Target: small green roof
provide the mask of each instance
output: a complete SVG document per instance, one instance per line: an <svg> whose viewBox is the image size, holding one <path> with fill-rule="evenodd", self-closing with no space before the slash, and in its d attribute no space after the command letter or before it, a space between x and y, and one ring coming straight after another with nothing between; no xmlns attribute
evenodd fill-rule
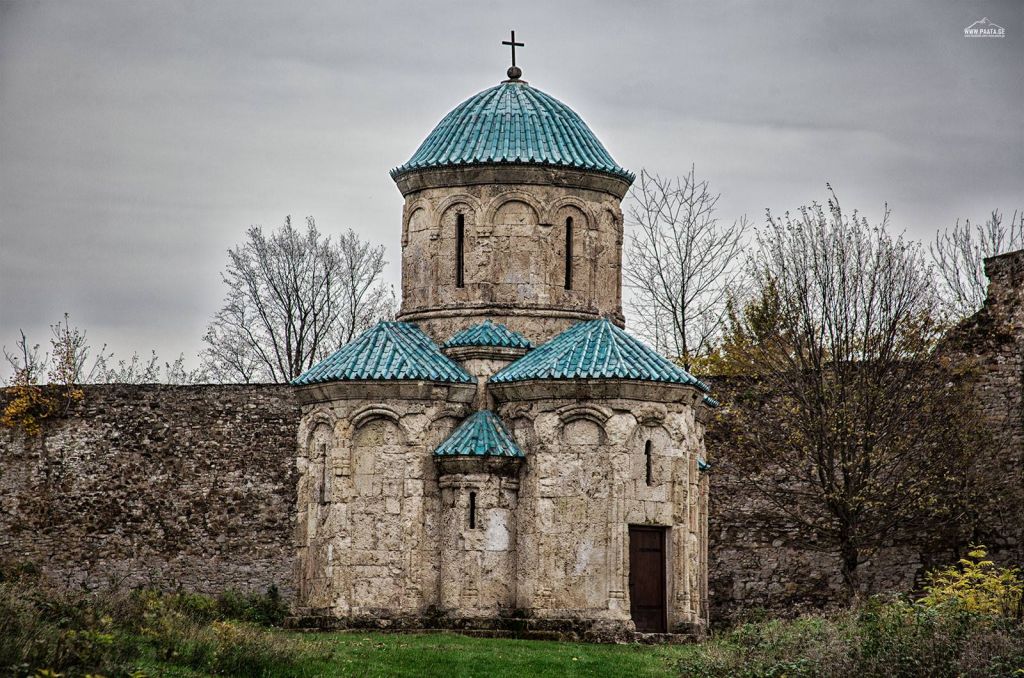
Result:
<svg viewBox="0 0 1024 678"><path fill-rule="evenodd" d="M607 173L632 182L634 175L617 164L579 115L560 101L520 80L510 80L474 95L445 116L406 163L392 170L390 175L396 179L403 174L420 169L468 165L513 164L528 164L566 167Z"/></svg>
<svg viewBox="0 0 1024 678"><path fill-rule="evenodd" d="M443 344L443 348L466 347L492 347L532 349L532 343L522 335L511 330L503 324L493 322L488 318L484 322L460 331Z"/></svg>
<svg viewBox="0 0 1024 678"><path fill-rule="evenodd" d="M526 457L516 444L500 419L490 410L483 410L475 413L462 422L445 441L441 443L434 452L434 456L475 456Z"/></svg>
<svg viewBox="0 0 1024 678"><path fill-rule="evenodd" d="M597 379L626 379L692 385L706 392L710 390L708 386L608 320L606 318L578 323L507 366L492 376L489 381L493 383L505 383L532 380Z"/></svg>
<svg viewBox="0 0 1024 678"><path fill-rule="evenodd" d="M475 383L475 379L441 352L435 343L414 324L394 321L382 321L368 329L351 342L292 381L292 385L305 385L336 381L365 380L418 380L451 383Z"/></svg>

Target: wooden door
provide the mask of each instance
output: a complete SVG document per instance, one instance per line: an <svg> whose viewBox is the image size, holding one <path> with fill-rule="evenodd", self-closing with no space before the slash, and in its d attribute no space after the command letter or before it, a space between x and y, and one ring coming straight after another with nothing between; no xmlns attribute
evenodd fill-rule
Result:
<svg viewBox="0 0 1024 678"><path fill-rule="evenodd" d="M665 532L665 528L640 526L629 526L630 571L629 580L631 616L636 626L637 631L644 632L662 633L666 632Z"/></svg>

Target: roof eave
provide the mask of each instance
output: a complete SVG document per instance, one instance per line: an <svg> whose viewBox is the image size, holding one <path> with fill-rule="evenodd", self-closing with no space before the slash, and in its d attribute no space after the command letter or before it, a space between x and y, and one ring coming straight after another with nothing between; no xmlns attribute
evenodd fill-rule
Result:
<svg viewBox="0 0 1024 678"><path fill-rule="evenodd" d="M503 382L488 382L488 391L499 402L509 402L554 399L622 399L669 403L679 403L694 406L701 402L705 393L694 384L616 378L537 379Z"/></svg>
<svg viewBox="0 0 1024 678"><path fill-rule="evenodd" d="M458 480L455 476L484 473L515 478L526 459L524 456L460 455L433 455L438 470L439 484L442 489L450 487L458 487Z"/></svg>
<svg viewBox="0 0 1024 678"><path fill-rule="evenodd" d="M425 189L463 186L504 184L551 185L599 191L610 194L621 200L627 193L635 177L629 172L617 173L568 165L528 162L482 162L418 167L402 166L391 171L391 175L403 196Z"/></svg>
<svg viewBox="0 0 1024 678"><path fill-rule="evenodd" d="M446 346L441 349L444 354L456 361L462 361L470 359L489 359L507 361L513 361L525 355L529 349L522 347L489 346L479 345L467 345L465 346Z"/></svg>
<svg viewBox="0 0 1024 678"><path fill-rule="evenodd" d="M473 383L456 383L426 380L393 379L389 380L339 380L310 384L296 385L295 392L298 402L303 405L329 401L361 399L372 400L431 400L465 404L471 403L476 395L477 384Z"/></svg>

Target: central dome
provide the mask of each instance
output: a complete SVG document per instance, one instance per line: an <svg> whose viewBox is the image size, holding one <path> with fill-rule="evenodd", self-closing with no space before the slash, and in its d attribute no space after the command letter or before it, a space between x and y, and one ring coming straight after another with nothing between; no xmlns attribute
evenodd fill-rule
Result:
<svg viewBox="0 0 1024 678"><path fill-rule="evenodd" d="M617 164L579 115L560 101L520 80L510 80L474 95L446 115L406 163L392 170L391 175L395 179L414 170L467 165L526 164L562 167L606 173L632 181L635 175Z"/></svg>

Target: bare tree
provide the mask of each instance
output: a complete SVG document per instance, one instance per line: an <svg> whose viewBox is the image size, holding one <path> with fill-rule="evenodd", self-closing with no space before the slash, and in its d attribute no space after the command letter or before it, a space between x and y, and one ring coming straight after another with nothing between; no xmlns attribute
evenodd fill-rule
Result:
<svg viewBox="0 0 1024 678"><path fill-rule="evenodd" d="M767 525L797 524L796 538L803 547L836 553L851 596L859 592L858 566L895 531L943 512L951 525L960 506L950 494L962 482L972 452L983 442L962 380L935 360L934 349L942 328L936 317L940 303L921 246L888 232L888 209L881 223L873 226L855 213L844 215L833 192L826 208L816 204L780 219L769 214L767 225L758 235L748 269L756 301L734 316L722 353L753 381L731 406L727 422L739 444L727 459L742 484L770 508Z"/></svg>
<svg viewBox="0 0 1024 678"><path fill-rule="evenodd" d="M187 369L184 354L180 354L173 362L161 361L154 349L146 359L134 351L129 359L116 359L113 353L101 352L97 357L91 381L95 383L142 384L194 384L203 382L206 377L204 369Z"/></svg>
<svg viewBox="0 0 1024 678"><path fill-rule="evenodd" d="M1004 224L1002 213L994 209L984 225L978 224L972 225L969 219L962 224L959 220L950 228L936 234L935 241L928 246L939 278L945 311L953 321L959 321L971 315L981 308L985 298L987 283L984 271L984 258L1024 248L1024 213L1015 211L1009 224Z"/></svg>
<svg viewBox="0 0 1024 678"><path fill-rule="evenodd" d="M386 264L383 246L374 246L361 240L355 232L350 229L339 238L337 247L343 283L341 287L341 302L342 312L339 320L337 346L347 344L360 332L379 320L392 317L394 313L394 293L378 282Z"/></svg>
<svg viewBox="0 0 1024 678"><path fill-rule="evenodd" d="M263 369L260 356L251 346L252 337L243 329L255 323L254 313L250 309L248 304L232 303L230 302L217 312L213 320L208 326L204 339L206 347L201 353L203 367L213 381L249 383L268 380Z"/></svg>
<svg viewBox="0 0 1024 678"><path fill-rule="evenodd" d="M221 380L289 382L381 317L392 312L389 296L379 280L385 265L383 246L370 246L350 230L336 242L319 232L312 217L308 217L304 232L293 227L289 216L282 227L267 235L259 225L248 228L246 242L229 251L228 267L221 277L228 289L224 305L212 320L205 335L204 366L212 378Z"/></svg>
<svg viewBox="0 0 1024 678"><path fill-rule="evenodd" d="M22 383L27 384L38 384L45 373L48 362L48 353L40 354L40 344L30 344L23 330L19 330L20 337L13 351L4 346L3 351L5 360L13 371L10 381L11 385Z"/></svg>
<svg viewBox="0 0 1024 678"><path fill-rule="evenodd" d="M95 383L143 384L147 383L192 384L201 382L205 376L203 370L186 368L184 353L180 354L174 361L162 363L154 350L145 359L135 351L129 359L118 359L104 344L96 352L87 340L87 332L70 324L70 315L65 313L62 321L51 326L50 350L40 354L40 344L31 344L22 330L14 351L3 348L4 358L12 370L11 384L61 385L77 385Z"/></svg>
<svg viewBox="0 0 1024 678"><path fill-rule="evenodd" d="M719 335L726 308L727 294L736 281L738 272L736 264L742 249L747 222L745 217L731 224L722 224L715 215L719 195L712 194L707 181L698 181L692 166L688 175L672 180L642 170L638 184L631 190L628 216L632 231L628 243L624 277L633 294L631 311L638 322L638 330L660 351L678 359L689 370L693 359L706 355L713 347Z"/></svg>

